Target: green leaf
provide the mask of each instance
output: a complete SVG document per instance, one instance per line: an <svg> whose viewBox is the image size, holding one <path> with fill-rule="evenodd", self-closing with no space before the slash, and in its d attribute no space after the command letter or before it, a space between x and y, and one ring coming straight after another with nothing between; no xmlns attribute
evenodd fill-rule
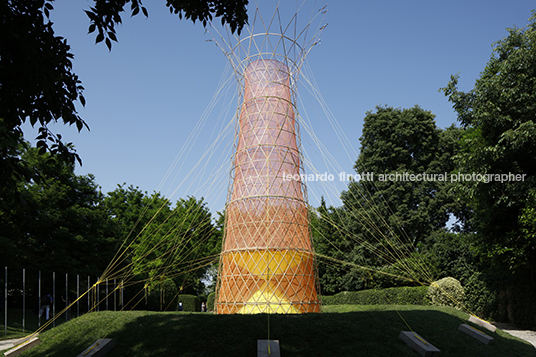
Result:
<svg viewBox="0 0 536 357"><path fill-rule="evenodd" d="M102 42L104 40L104 36L103 33L99 33L96 38L96 43Z"/></svg>

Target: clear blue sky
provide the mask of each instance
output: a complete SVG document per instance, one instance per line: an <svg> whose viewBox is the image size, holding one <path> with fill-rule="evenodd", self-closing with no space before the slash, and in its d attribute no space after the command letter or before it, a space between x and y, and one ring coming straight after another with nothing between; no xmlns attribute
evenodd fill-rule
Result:
<svg viewBox="0 0 536 357"><path fill-rule="evenodd" d="M88 21L84 11L92 2L57 0L52 16L56 33L67 38L74 54L74 70L83 82L87 106L78 110L92 130L80 132L58 125L52 128L74 143L83 161L83 166L76 169L77 174L93 173L104 194L124 182L149 192L157 190L170 166L199 121L218 87L227 62L220 49L215 46L201 24L179 19L168 11L163 0L145 1L150 18L124 16L122 25L117 28L118 41L110 53L104 44L94 45L95 35L87 35ZM438 89L446 85L451 75L460 72L460 89L469 91L491 55L492 43L507 36L506 27L525 27L536 2L523 0L505 1L486 0L470 1L399 0L335 1L316 3L308 1L306 8L320 8L328 4L325 22L330 23L321 35L321 45L315 47L308 57L308 67L314 76L325 101L357 153L364 115L378 104L406 108L418 105L435 113L438 127L444 128L457 121L451 105ZM237 105L234 100L230 106L223 100L208 117L196 141L189 146L191 153L181 160L182 168L174 172L161 190L168 197L179 186L172 200L188 195L205 196L212 211L220 210L224 207L228 178L227 172L217 183L210 183L209 174L219 166L228 171L230 158L220 158L232 146L232 135L224 138L204 172L184 179L201 157L206 148L213 143L220 126L232 120ZM351 172L356 157L349 158L344 152L344 147L313 103L310 108L298 108L302 114L307 111L317 134L344 171ZM321 188L312 188L310 195L312 205L317 205L319 195L327 196L329 201L338 205L336 195L323 192ZM312 141L302 130L304 148L311 154L315 151ZM236 92L234 82L229 83L230 92ZM35 136L31 130L25 129L28 138ZM292 2L294 9L296 0L286 0L285 5ZM263 0L263 6L275 2ZM250 10L256 6L252 0ZM307 89L300 84L299 90Z"/></svg>

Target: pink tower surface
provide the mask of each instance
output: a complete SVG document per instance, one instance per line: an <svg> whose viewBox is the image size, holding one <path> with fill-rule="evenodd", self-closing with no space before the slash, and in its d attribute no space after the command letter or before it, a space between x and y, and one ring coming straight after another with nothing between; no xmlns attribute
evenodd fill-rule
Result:
<svg viewBox="0 0 536 357"><path fill-rule="evenodd" d="M299 178L301 163L296 132L295 108L292 101L289 69L285 64L276 60L261 59L249 63L244 72L244 95L240 111L238 139L233 171L234 175L226 208L226 221L222 254L221 254L215 307L219 314L244 313L289 313L320 312L320 307L317 295L316 268L310 235L308 213L304 184Z"/></svg>

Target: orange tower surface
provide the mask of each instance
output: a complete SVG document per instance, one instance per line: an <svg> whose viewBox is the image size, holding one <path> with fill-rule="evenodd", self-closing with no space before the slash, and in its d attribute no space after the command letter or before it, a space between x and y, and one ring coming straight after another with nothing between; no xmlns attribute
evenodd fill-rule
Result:
<svg viewBox="0 0 536 357"><path fill-rule="evenodd" d="M223 246L220 262L215 307L218 314L246 313L291 313L320 312L320 306L317 295L316 268L310 235L305 186L300 177L302 166L297 137L295 107L292 101L291 76L287 65L276 59L260 59L249 62L243 73L244 93L239 115L239 129L236 154L233 161L233 177L226 207L226 221Z"/></svg>

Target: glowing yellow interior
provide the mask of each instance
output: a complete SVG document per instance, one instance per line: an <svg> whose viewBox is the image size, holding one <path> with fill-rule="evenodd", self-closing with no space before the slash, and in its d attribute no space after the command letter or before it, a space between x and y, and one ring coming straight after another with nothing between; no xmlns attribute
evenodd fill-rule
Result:
<svg viewBox="0 0 536 357"><path fill-rule="evenodd" d="M292 250L276 251L267 251L244 251L231 253L233 260L240 266L246 269L252 274L261 276L265 280L269 279L274 275L284 274L290 267L294 267L301 263L303 259L304 253Z"/></svg>
<svg viewBox="0 0 536 357"><path fill-rule="evenodd" d="M250 299L246 303L246 305L239 310L238 313L243 314L270 313L284 314L295 313L300 313L300 311L293 306L284 296L275 289L274 289L270 283L265 283L257 292L252 295Z"/></svg>

